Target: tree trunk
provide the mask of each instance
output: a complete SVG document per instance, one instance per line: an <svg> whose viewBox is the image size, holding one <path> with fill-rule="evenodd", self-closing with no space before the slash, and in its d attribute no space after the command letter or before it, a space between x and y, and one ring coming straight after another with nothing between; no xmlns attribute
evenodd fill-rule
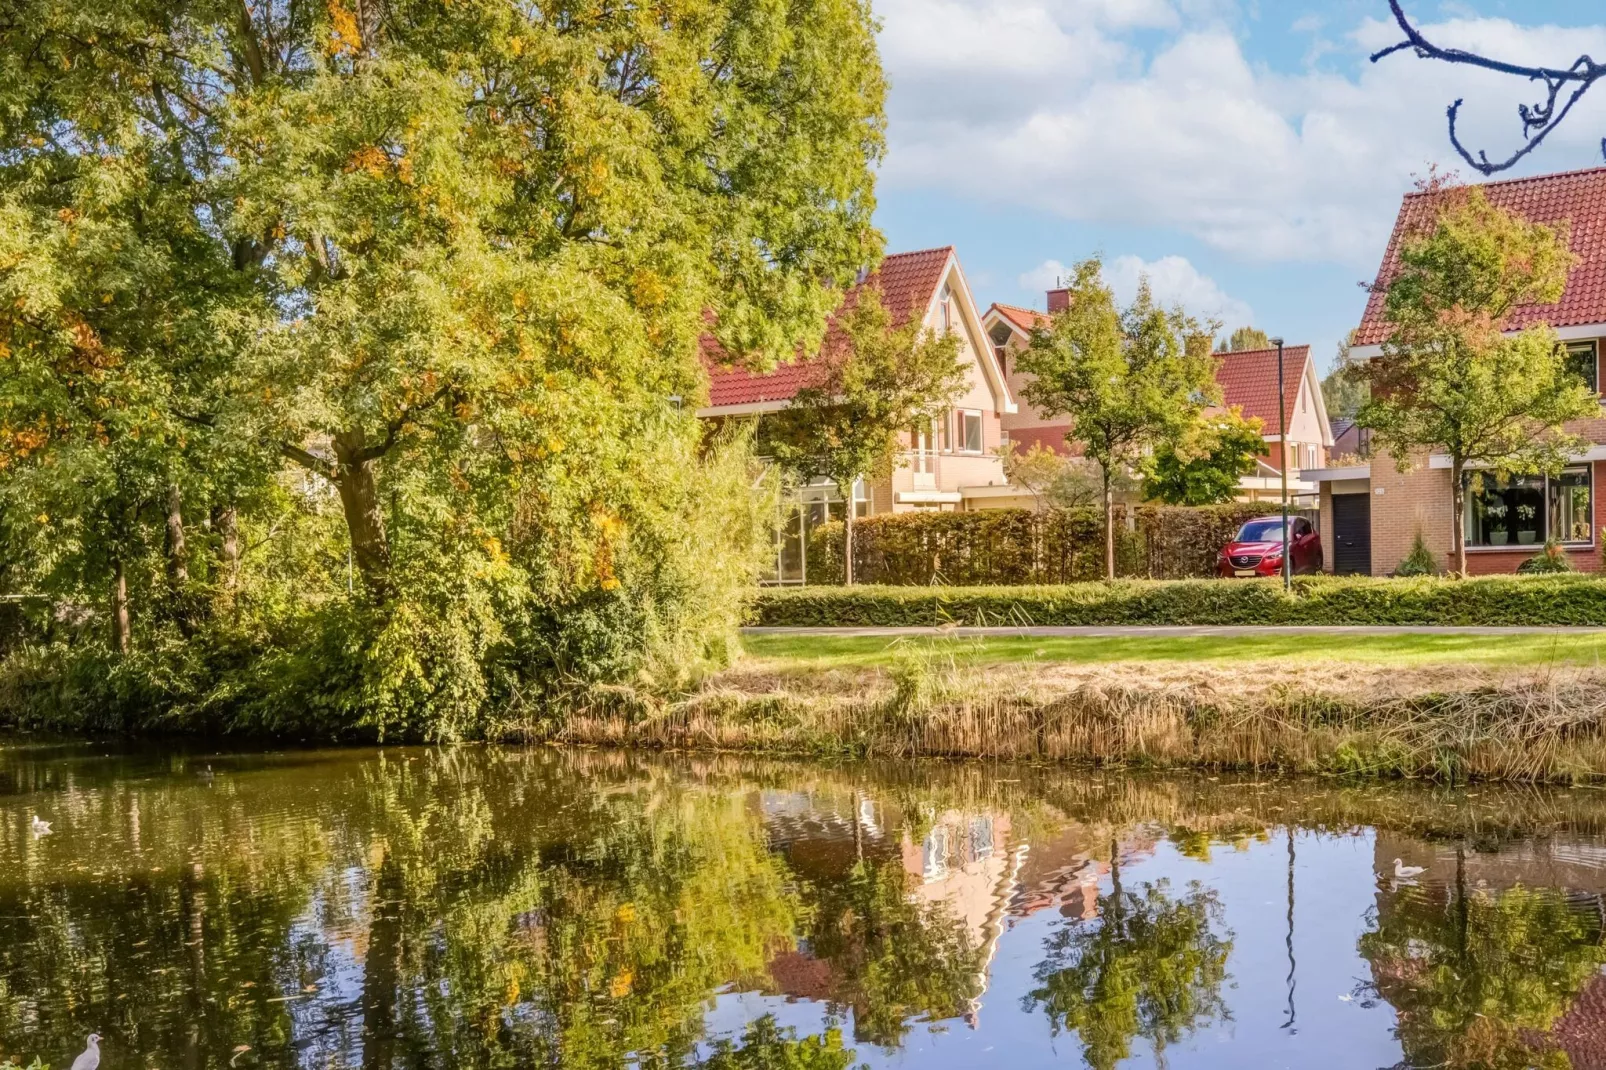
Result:
<svg viewBox="0 0 1606 1070"><path fill-rule="evenodd" d="M854 563L854 521L855 503L853 499L853 481L848 483L848 491L845 509L844 544L844 582L847 587L855 584Z"/></svg>
<svg viewBox="0 0 1606 1070"><path fill-rule="evenodd" d="M119 557L114 565L111 617L111 640L113 651L125 656L130 650L130 623L126 572L122 561Z"/></svg>
<svg viewBox="0 0 1606 1070"><path fill-rule="evenodd" d="M1452 492L1451 543L1454 572L1458 578L1465 578L1467 571L1467 559L1465 541L1464 521L1465 511L1464 462L1459 458L1452 458L1451 478L1452 482Z"/></svg>
<svg viewBox="0 0 1606 1070"><path fill-rule="evenodd" d="M213 527L219 536L218 556L222 590L231 600L237 591L240 561L240 554L237 513L236 507L231 504L215 508L212 514Z"/></svg>
<svg viewBox="0 0 1606 1070"><path fill-rule="evenodd" d="M1112 481L1108 466L1101 466L1103 482L1103 498L1105 549L1105 568L1107 580L1112 581L1116 580L1116 564Z"/></svg>
<svg viewBox="0 0 1606 1070"><path fill-rule="evenodd" d="M172 484L168 489L166 520L165 550L169 588L176 596L188 582L189 577L186 553L186 543L182 509L182 492L179 484Z"/></svg>
<svg viewBox="0 0 1606 1070"><path fill-rule="evenodd" d="M341 500L349 534L354 561L369 594L377 601L385 601L389 597L391 560L378 486L376 461L365 453L362 432L340 434L335 438L336 464L335 481Z"/></svg>

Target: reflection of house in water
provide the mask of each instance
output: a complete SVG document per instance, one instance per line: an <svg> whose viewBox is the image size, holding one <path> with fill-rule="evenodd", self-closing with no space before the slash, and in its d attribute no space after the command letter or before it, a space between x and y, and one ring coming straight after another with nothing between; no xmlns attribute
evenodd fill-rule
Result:
<svg viewBox="0 0 1606 1070"><path fill-rule="evenodd" d="M1098 916L1101 883L1112 871L1108 861L1095 857L1095 853L1109 855L1109 844L1101 842L1102 852L1096 848L1092 830L1074 826L1048 842L1032 849L1019 877L1019 887L1007 910L1013 922L1052 909L1068 920L1092 920ZM1129 834L1118 846L1123 866L1153 855L1158 839L1153 833L1135 832Z"/></svg>
<svg viewBox="0 0 1606 1070"><path fill-rule="evenodd" d="M801 878L818 881L842 880L859 860L899 865L907 878L909 901L940 911L959 922L971 945L984 951L978 991L986 991L987 974L1003 925L1006 908L1016 889L1016 875L1026 854L1025 845L1011 844L1011 823L1008 814L949 811L920 822L904 821L902 813L861 796L841 801L840 809L807 795L766 793L761 801L771 848L782 854ZM769 969L779 992L799 998L828 1001L838 988L830 964L819 960L805 947L775 955ZM929 827L921 841L903 830L910 825ZM980 1004L978 997L965 1017L974 1027Z"/></svg>
<svg viewBox="0 0 1606 1070"><path fill-rule="evenodd" d="M1024 918L1051 908L1068 919L1087 920L1098 917L1100 885L1110 875L1111 840L1075 824L1038 847L1014 841L1011 818L1006 813L949 811L911 821L898 809L858 795L824 798L804 793L769 792L759 797L771 849L784 856L798 877L815 882L843 881L858 861L898 866L907 877L908 899L958 920L972 947L982 950L981 972L966 1020L975 1027L989 980L988 973L1003 930ZM768 966L778 993L797 998L829 1002L842 987L831 964L815 957L807 945L775 955ZM1143 829L1114 844L1124 866L1153 855L1159 834ZM905 830L911 827L927 829L919 840Z"/></svg>

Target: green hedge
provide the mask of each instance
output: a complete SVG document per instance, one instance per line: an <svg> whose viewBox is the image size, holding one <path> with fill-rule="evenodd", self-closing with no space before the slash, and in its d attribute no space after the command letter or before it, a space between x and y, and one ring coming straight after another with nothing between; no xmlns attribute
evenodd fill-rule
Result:
<svg viewBox="0 0 1606 1070"><path fill-rule="evenodd" d="M1266 625L1606 626L1606 580L1584 575L1496 576L1471 580L1298 577L1288 595L1277 580L1126 581L1031 587L924 588L877 586L765 590L758 599L751 620L755 625L812 627L965 625L972 626Z"/></svg>
<svg viewBox="0 0 1606 1070"><path fill-rule="evenodd" d="M863 583L922 586L938 583L955 586L1069 583L1101 579L1104 574L1103 514L1097 507L1037 512L1018 509L890 514L867 518L855 523L855 576ZM1277 512L1277 505L1237 503L1199 508L1148 506L1117 510L1117 571L1123 577L1162 579L1204 578L1213 574L1217 552L1247 520ZM841 584L843 524L833 523L817 526L810 535L809 583Z"/></svg>

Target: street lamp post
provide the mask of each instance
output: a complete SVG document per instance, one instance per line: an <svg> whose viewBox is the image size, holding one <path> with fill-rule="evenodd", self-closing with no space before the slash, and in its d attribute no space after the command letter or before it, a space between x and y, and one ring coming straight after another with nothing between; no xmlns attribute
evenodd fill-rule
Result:
<svg viewBox="0 0 1606 1070"><path fill-rule="evenodd" d="M1285 591L1291 590L1291 570L1289 529L1288 456L1289 445L1287 440L1286 399L1284 383L1284 338L1271 339L1277 348L1277 379L1279 422L1282 535L1282 574Z"/></svg>

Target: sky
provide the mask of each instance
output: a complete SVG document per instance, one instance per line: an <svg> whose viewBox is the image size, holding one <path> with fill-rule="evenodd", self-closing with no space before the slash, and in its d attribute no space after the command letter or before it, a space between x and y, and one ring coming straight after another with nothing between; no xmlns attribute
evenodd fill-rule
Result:
<svg viewBox="0 0 1606 1070"><path fill-rule="evenodd" d="M1527 81L1397 53L1373 65L1368 56L1400 39L1385 0L873 0L888 80L888 151L881 170L877 219L891 253L953 244L982 308L994 301L1044 308L1044 291L1075 262L1099 254L1118 295L1129 299L1144 274L1158 296L1232 328L1250 323L1293 344L1310 343L1325 369L1362 313L1363 282L1376 274L1402 195L1433 167L1479 178L1455 156L1446 131L1445 107L1462 98L1465 140L1499 158L1523 144L1517 106L1538 99ZM1583 53L1606 57L1606 7L1597 0L1402 0L1429 40L1528 65L1568 66ZM1602 85L1509 177L1600 166L1606 132L1606 85Z"/></svg>

